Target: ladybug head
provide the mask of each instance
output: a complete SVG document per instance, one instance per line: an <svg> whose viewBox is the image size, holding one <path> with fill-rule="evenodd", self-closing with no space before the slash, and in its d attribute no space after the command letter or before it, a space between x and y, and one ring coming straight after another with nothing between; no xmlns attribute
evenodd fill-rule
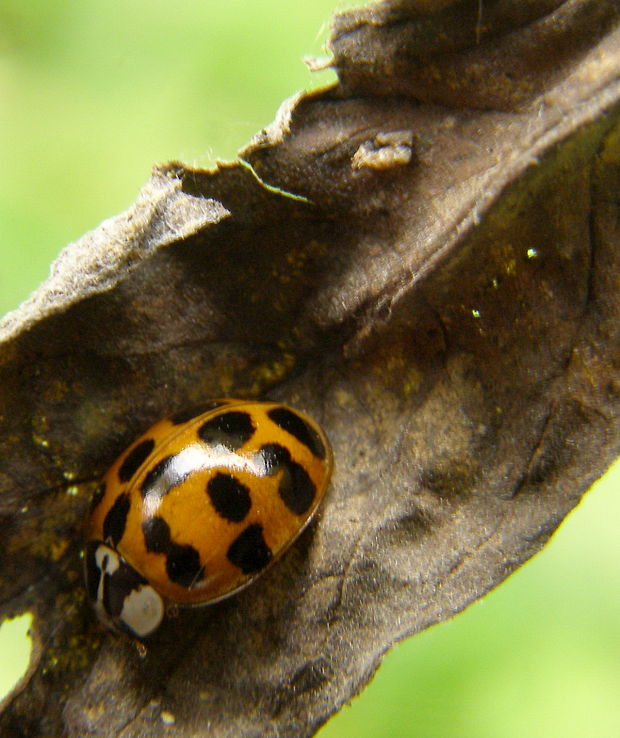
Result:
<svg viewBox="0 0 620 738"><path fill-rule="evenodd" d="M114 549L101 541L90 541L87 545L85 555L85 577L88 596L100 621L108 628L141 639L151 635L161 624L165 611L164 601L157 591Z"/></svg>

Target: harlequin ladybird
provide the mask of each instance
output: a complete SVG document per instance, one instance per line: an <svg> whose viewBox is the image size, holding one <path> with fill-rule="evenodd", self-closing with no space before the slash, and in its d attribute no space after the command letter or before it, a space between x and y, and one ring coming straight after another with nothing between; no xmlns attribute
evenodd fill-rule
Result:
<svg viewBox="0 0 620 738"><path fill-rule="evenodd" d="M332 467L332 452L323 431L307 416L278 403L224 399L158 422L124 452L108 471L96 493L87 525L85 576L88 595L100 620L112 629L140 639L151 635L159 626L169 605L201 605L215 603L246 587L289 547L313 516L326 490Z"/></svg>

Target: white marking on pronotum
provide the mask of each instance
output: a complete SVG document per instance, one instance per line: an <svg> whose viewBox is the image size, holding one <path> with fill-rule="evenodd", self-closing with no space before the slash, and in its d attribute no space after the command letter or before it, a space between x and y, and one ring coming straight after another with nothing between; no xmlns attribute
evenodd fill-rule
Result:
<svg viewBox="0 0 620 738"><path fill-rule="evenodd" d="M165 610L162 598L150 585L142 585L137 589L133 590L124 598L123 606L119 619L139 637L145 637L155 630L160 624L163 618Z"/></svg>
<svg viewBox="0 0 620 738"><path fill-rule="evenodd" d="M96 550L95 555L95 560L97 567L101 573L99 579L97 594L97 603L103 602L103 592L104 576L106 573L110 575L117 571L120 566L120 560L118 555L114 550L107 546L103 545L99 545Z"/></svg>

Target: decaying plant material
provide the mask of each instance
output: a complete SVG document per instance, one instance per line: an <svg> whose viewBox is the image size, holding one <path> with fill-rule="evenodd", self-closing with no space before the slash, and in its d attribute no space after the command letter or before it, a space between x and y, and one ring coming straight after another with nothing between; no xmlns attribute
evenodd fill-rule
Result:
<svg viewBox="0 0 620 738"><path fill-rule="evenodd" d="M332 89L294 99L242 153L243 161L207 173L175 163L157 168L133 207L68 248L34 297L2 322L0 364L0 516L0 617L30 610L35 614L35 651L29 673L0 716L2 736L308 736L368 681L385 650L397 640L453 615L492 588L543 546L557 525L619 452L619 367L620 12L616 0L389 1L336 16L331 45L341 82ZM182 612L155 635L143 660L131 645L99 630L83 600L80 566L81 522L98 475L133 437L164 414L222 395L277 398L306 410L326 428L334 447L337 471L319 520L257 586L211 609Z"/></svg>

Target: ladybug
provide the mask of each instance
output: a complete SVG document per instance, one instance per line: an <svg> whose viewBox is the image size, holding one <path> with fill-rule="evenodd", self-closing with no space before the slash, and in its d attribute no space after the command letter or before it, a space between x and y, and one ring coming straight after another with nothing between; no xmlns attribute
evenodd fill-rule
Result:
<svg viewBox="0 0 620 738"><path fill-rule="evenodd" d="M208 605L229 597L250 584L292 544L314 515L328 485L333 463L330 445L321 428L305 414L276 402L221 399L157 422L113 463L95 494L86 528L85 575L88 596L101 622L113 630L143 640L160 626L168 606Z"/></svg>

